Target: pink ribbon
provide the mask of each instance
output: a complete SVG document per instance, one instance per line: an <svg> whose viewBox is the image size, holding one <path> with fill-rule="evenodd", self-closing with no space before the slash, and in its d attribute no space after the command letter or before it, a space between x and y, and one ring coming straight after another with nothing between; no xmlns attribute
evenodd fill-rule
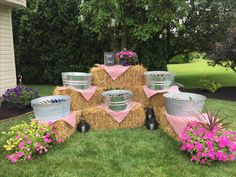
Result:
<svg viewBox="0 0 236 177"><path fill-rule="evenodd" d="M58 90L62 91L68 88L72 89L82 94L83 97L88 101L90 100L95 93L96 91L96 86L92 86L85 90L77 89L73 87L69 86L70 87L59 87Z"/></svg>
<svg viewBox="0 0 236 177"><path fill-rule="evenodd" d="M107 66L99 64L96 64L96 66L97 66L104 69L110 76L112 79L113 80L115 80L130 68L130 66L115 65L111 66Z"/></svg>
<svg viewBox="0 0 236 177"><path fill-rule="evenodd" d="M96 108L104 109L111 117L119 123L121 123L128 114L132 109L135 105L140 104L135 102L130 102L125 110L121 111L114 111L110 110L108 106L105 104L98 105Z"/></svg>
<svg viewBox="0 0 236 177"><path fill-rule="evenodd" d="M158 93L173 92L180 92L178 86L172 86L168 89L164 90L155 90L149 89L145 84L144 89L144 91L147 98L149 98Z"/></svg>

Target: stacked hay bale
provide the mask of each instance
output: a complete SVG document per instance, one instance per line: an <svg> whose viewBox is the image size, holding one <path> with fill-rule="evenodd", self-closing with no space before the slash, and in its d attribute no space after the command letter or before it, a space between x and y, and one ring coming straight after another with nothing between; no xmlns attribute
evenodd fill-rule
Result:
<svg viewBox="0 0 236 177"><path fill-rule="evenodd" d="M172 137L174 134L164 114L164 103L163 94L157 94L148 99L145 94L143 87L145 85L144 72L147 70L141 65L134 65L136 66L131 66L128 70L115 80L112 79L107 72L103 68L99 67L95 67L91 68L91 73L93 76L92 85L97 86L96 92L90 100L88 101L78 92L70 88L68 88L62 91L57 87L54 92L55 95L67 95L71 96L71 111L79 111L77 117L83 116L88 123L95 129L120 128L131 128L143 126L145 121L145 114L144 107L153 107L156 114L160 123L161 128L168 132ZM129 113L125 119L121 123L117 123L106 111L102 109L96 108L96 106L102 103L103 99L101 95L102 92L111 89L125 89L133 91L133 96L132 100L141 104L136 105Z"/></svg>
<svg viewBox="0 0 236 177"><path fill-rule="evenodd" d="M58 138L62 138L60 139L65 140L73 134L76 130L77 126L79 122L79 118L81 117L81 111L77 111L76 114L76 123L75 127L73 127L69 124L63 120L59 120L53 123L53 125L56 129L56 137Z"/></svg>
<svg viewBox="0 0 236 177"><path fill-rule="evenodd" d="M110 129L127 128L131 128L140 127L144 125L145 119L145 112L142 105L137 103L129 113L125 119L120 123L119 123L110 116L104 109L94 108L88 108L83 111L83 116L85 119L92 127L94 129L100 130L101 129Z"/></svg>
<svg viewBox="0 0 236 177"><path fill-rule="evenodd" d="M69 87L61 91L59 87L55 87L57 88L54 91L54 95L67 95L71 97L71 111L78 111L82 110L86 108L93 107L97 105L102 103L103 101L101 94L105 89L106 88L101 87L97 87L96 91L92 97L89 101L86 100L81 93Z"/></svg>

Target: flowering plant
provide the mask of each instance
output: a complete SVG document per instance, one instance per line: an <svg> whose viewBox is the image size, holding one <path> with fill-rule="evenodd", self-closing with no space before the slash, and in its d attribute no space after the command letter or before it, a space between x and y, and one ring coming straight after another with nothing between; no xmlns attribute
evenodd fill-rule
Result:
<svg viewBox="0 0 236 177"><path fill-rule="evenodd" d="M121 51L116 53L115 56L116 59L118 64L122 64L122 65L126 66L134 64L137 64L138 60L138 56L135 52L131 51L126 51L128 50L124 49Z"/></svg>
<svg viewBox="0 0 236 177"><path fill-rule="evenodd" d="M181 142L181 150L189 152L191 156L191 160L199 163L204 164L210 165L214 161L227 161L231 160L232 162L235 158L236 150L236 133L232 131L226 130L222 128L222 124L219 123L219 121L214 121L217 119L213 119L213 122L209 123L197 122L198 121L190 122L185 129L180 138Z"/></svg>
<svg viewBox="0 0 236 177"><path fill-rule="evenodd" d="M53 143L59 142L58 143L62 142L63 141L59 138L57 139L55 135L56 131L51 123L39 124L39 122L33 119L30 123L26 123L24 122L21 124L11 127L9 131L7 132L3 132L1 133L7 136L6 144L4 145L4 149L10 153L10 154L5 157L10 160L12 163L16 163L17 161L21 159L28 160L32 160L34 154L41 154L46 153Z"/></svg>
<svg viewBox="0 0 236 177"><path fill-rule="evenodd" d="M6 90L6 91L3 95L3 100L12 105L16 107L21 106L29 106L31 104L31 100L35 99L35 98L39 97L39 95L37 91L31 88L30 88L19 86L16 87L11 89Z"/></svg>

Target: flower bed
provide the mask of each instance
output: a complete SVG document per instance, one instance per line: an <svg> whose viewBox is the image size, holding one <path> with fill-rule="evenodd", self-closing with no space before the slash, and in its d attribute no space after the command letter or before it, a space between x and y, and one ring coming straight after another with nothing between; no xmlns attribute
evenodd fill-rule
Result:
<svg viewBox="0 0 236 177"><path fill-rule="evenodd" d="M236 133L232 131L222 129L220 126L215 126L211 131L207 129L206 129L204 124L200 122L191 122L186 128L181 137L181 150L189 152L191 156L191 160L202 164L210 164L214 161L222 161L224 162L232 160L231 161L235 159L236 149Z"/></svg>
<svg viewBox="0 0 236 177"><path fill-rule="evenodd" d="M16 163L19 160L32 160L34 155L37 154L43 154L47 152L50 147L52 147L53 144L58 142L58 143L62 141L60 138L56 139L56 132L52 124L48 123L49 124L39 124L36 120L32 120L32 122L28 123L24 123L11 127L9 131L7 132L2 132L6 137L7 139L3 149L5 149L7 154L9 154L5 157L10 160L12 163Z"/></svg>

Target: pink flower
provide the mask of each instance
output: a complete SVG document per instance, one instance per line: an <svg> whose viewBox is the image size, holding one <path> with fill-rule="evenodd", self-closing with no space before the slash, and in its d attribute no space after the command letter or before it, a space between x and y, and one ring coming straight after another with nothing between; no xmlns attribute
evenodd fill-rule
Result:
<svg viewBox="0 0 236 177"><path fill-rule="evenodd" d="M200 157L201 155L201 153L199 152L197 152L197 157Z"/></svg>
<svg viewBox="0 0 236 177"><path fill-rule="evenodd" d="M16 153L18 157L21 157L25 155L25 153L23 152L18 152Z"/></svg>
<svg viewBox="0 0 236 177"><path fill-rule="evenodd" d="M49 138L50 137L50 133L49 133L44 136L44 137Z"/></svg>
<svg viewBox="0 0 236 177"><path fill-rule="evenodd" d="M20 139L20 136L18 135L16 135L16 139Z"/></svg>
<svg viewBox="0 0 236 177"><path fill-rule="evenodd" d="M229 157L231 161L234 161L235 159L234 155L230 154Z"/></svg>
<svg viewBox="0 0 236 177"><path fill-rule="evenodd" d="M11 163L15 164L17 162L18 158L19 157L15 156L9 160L11 160Z"/></svg>
<svg viewBox="0 0 236 177"><path fill-rule="evenodd" d="M24 135L24 138L27 139L28 137L28 135Z"/></svg>
<svg viewBox="0 0 236 177"><path fill-rule="evenodd" d="M62 138L59 137L58 139L58 143L59 143L63 142Z"/></svg>
<svg viewBox="0 0 236 177"><path fill-rule="evenodd" d="M32 160L32 154L29 154L26 159L27 160Z"/></svg>
<svg viewBox="0 0 236 177"><path fill-rule="evenodd" d="M202 152L202 156L205 157L207 156L207 154L204 150L204 152Z"/></svg>
<svg viewBox="0 0 236 177"><path fill-rule="evenodd" d="M208 156L212 159L210 160L215 160L215 155L214 151L210 151L209 153L208 151Z"/></svg>
<svg viewBox="0 0 236 177"><path fill-rule="evenodd" d="M197 151L201 151L203 147L202 144L198 143L196 145L196 149Z"/></svg>
<svg viewBox="0 0 236 177"><path fill-rule="evenodd" d="M199 159L195 156L192 156L191 161L197 161Z"/></svg>
<svg viewBox="0 0 236 177"><path fill-rule="evenodd" d="M213 142L211 141L206 141L206 145L210 148L213 147Z"/></svg>
<svg viewBox="0 0 236 177"><path fill-rule="evenodd" d="M11 161L12 164L13 162L13 164L17 162L18 158L19 158L18 155L12 154L5 157Z"/></svg>
<svg viewBox="0 0 236 177"><path fill-rule="evenodd" d="M194 145L189 143L187 144L186 145L186 150L190 150L189 151L193 149L194 147Z"/></svg>
<svg viewBox="0 0 236 177"><path fill-rule="evenodd" d="M180 149L182 150L186 150L186 146L184 145L182 145Z"/></svg>
<svg viewBox="0 0 236 177"><path fill-rule="evenodd" d="M25 148L24 145L21 144L17 147L22 150Z"/></svg>
<svg viewBox="0 0 236 177"><path fill-rule="evenodd" d="M31 144L33 142L29 139L27 142L27 144Z"/></svg>
<svg viewBox="0 0 236 177"><path fill-rule="evenodd" d="M48 121L48 125L50 126L54 124L53 123L52 121Z"/></svg>
<svg viewBox="0 0 236 177"><path fill-rule="evenodd" d="M203 164L207 163L206 162L206 159L202 159L201 162Z"/></svg>
<svg viewBox="0 0 236 177"><path fill-rule="evenodd" d="M236 136L233 137L234 141L236 141Z"/></svg>

